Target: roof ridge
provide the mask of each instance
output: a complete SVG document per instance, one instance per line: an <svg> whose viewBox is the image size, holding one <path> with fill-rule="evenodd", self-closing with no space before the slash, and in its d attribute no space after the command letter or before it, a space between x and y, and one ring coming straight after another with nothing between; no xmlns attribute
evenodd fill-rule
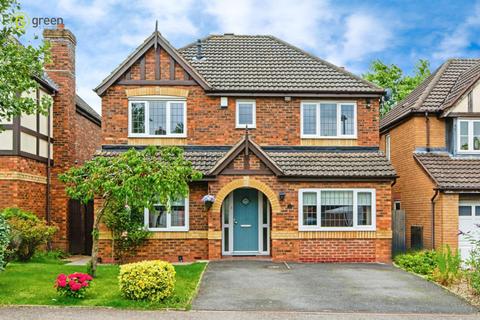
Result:
<svg viewBox="0 0 480 320"><path fill-rule="evenodd" d="M193 46L195 46L198 40L198 38L196 41L193 41L177 49L176 50L180 52L181 51L185 50ZM217 35L214 34L210 34L202 38L199 38L200 41L201 39L201 42L204 42L209 39Z"/></svg>
<svg viewBox="0 0 480 320"><path fill-rule="evenodd" d="M449 59L441 65L437 70L435 73L435 75L418 99L413 106L412 109L417 109L424 102L431 92L433 88L438 82L441 77L450 64L452 63L453 59Z"/></svg>
<svg viewBox="0 0 480 320"><path fill-rule="evenodd" d="M285 45L318 61L321 63L325 64L325 65L334 69L337 71L346 75L354 78L361 81L372 88L384 92L384 89L371 82L364 79L359 76L352 73L343 68L337 66L323 59L304 50L296 46L276 37L277 36L270 35L266 37L268 37Z"/></svg>

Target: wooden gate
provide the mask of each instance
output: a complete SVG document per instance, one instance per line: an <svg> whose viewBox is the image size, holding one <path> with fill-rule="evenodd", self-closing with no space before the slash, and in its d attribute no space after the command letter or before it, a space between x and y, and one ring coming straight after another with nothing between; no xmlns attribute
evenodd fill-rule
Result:
<svg viewBox="0 0 480 320"><path fill-rule="evenodd" d="M405 219L405 210L393 210L392 215L392 233L393 231L392 240L392 256L395 256L397 254L406 252Z"/></svg>
<svg viewBox="0 0 480 320"><path fill-rule="evenodd" d="M75 254L90 255L92 248L92 238L94 211L93 200L87 204L76 200L69 199L68 222L69 230L68 228L69 240L69 254Z"/></svg>

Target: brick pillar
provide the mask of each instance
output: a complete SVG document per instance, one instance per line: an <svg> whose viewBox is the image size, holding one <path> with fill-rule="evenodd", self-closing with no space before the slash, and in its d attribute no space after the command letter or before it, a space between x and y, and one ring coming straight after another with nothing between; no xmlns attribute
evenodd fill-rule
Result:
<svg viewBox="0 0 480 320"><path fill-rule="evenodd" d="M452 250L458 249L458 241L459 221L458 216L459 198L459 194L451 194L441 193L438 198L435 205L435 248L439 249L448 244Z"/></svg>
<svg viewBox="0 0 480 320"><path fill-rule="evenodd" d="M214 210L213 208L208 211L208 231L209 235L208 246L208 258L211 260L216 260L221 258L222 254L221 231L222 233L221 224L222 224L221 219L221 210Z"/></svg>
<svg viewBox="0 0 480 320"><path fill-rule="evenodd" d="M52 208L51 214L53 223L60 228L53 243L54 247L64 250L68 250L68 223L67 219L68 203L68 198L65 192L65 187L58 179L58 175L64 172L74 164L75 158L75 138L74 134L75 100L75 55L76 39L72 32L59 25L57 29L45 29L43 33L44 39L50 43L51 47L51 62L44 67L49 77L58 85L59 89L58 93L54 96L53 117L53 137L54 141L53 150L53 156L54 164L52 168L51 190Z"/></svg>

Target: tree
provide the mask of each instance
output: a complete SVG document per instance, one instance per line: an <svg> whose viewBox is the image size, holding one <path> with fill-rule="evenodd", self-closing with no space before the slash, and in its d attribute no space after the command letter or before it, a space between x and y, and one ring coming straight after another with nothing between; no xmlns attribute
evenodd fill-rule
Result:
<svg viewBox="0 0 480 320"><path fill-rule="evenodd" d="M404 99L409 94L431 74L429 61L420 59L415 66L414 72L414 76L404 75L402 70L396 64L387 65L379 60L374 60L371 65L368 72L362 76L363 78L376 84L383 88L391 90L390 98L383 101L380 112L382 116L388 112L394 105Z"/></svg>
<svg viewBox="0 0 480 320"><path fill-rule="evenodd" d="M42 77L44 64L49 61L49 48L48 44L42 42L40 46L36 48L31 45L22 45L18 40L26 31L27 18L19 12L20 6L18 0L0 0L0 73L0 119L10 120L12 117L20 115L21 113L32 114L39 112L45 114L48 110L51 104L51 97L45 94L38 105L36 98L22 94L34 91L39 85L34 77Z"/></svg>
<svg viewBox="0 0 480 320"><path fill-rule="evenodd" d="M101 206L97 210L93 230L93 244L91 262L91 275L95 276L97 264L99 228L107 211L113 212L118 209L118 204L123 204L123 208L135 214L130 208L146 208L153 209L153 205L158 203L166 206L166 211L170 214L172 201L187 195L189 182L200 179L202 174L194 169L191 163L184 158L182 149L175 147L164 147L159 149L155 147L149 147L139 152L133 148L128 151L112 157L97 157L81 166L72 168L60 176L61 181L67 184L66 191L71 198L87 202L97 198L103 199Z"/></svg>

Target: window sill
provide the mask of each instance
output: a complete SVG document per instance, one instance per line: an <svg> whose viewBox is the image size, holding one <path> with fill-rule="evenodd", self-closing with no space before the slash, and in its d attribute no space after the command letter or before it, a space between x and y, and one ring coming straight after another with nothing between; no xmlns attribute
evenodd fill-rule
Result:
<svg viewBox="0 0 480 320"><path fill-rule="evenodd" d="M324 140L322 139L329 140L356 140L357 138L357 136L309 136L301 135L301 139L307 139Z"/></svg>
<svg viewBox="0 0 480 320"><path fill-rule="evenodd" d="M127 138L139 138L156 139L168 139L183 138L187 138L187 137L186 133L185 135L128 135Z"/></svg>
<svg viewBox="0 0 480 320"><path fill-rule="evenodd" d="M319 227L311 228L303 226L298 227L298 231L303 232L328 232L343 231L341 232L349 231L353 232L364 231L376 231L376 227L375 226L371 227L366 227L362 228L356 227L357 228L351 227L334 227L326 228L328 227L318 228Z"/></svg>
<svg viewBox="0 0 480 320"><path fill-rule="evenodd" d="M236 126L235 129L239 129L244 130L246 129L245 126ZM248 128L249 130L252 129L256 129L256 126L249 126Z"/></svg>
<svg viewBox="0 0 480 320"><path fill-rule="evenodd" d="M147 231L152 232L188 232L189 230L188 226L187 228L184 227L180 228L147 228Z"/></svg>

